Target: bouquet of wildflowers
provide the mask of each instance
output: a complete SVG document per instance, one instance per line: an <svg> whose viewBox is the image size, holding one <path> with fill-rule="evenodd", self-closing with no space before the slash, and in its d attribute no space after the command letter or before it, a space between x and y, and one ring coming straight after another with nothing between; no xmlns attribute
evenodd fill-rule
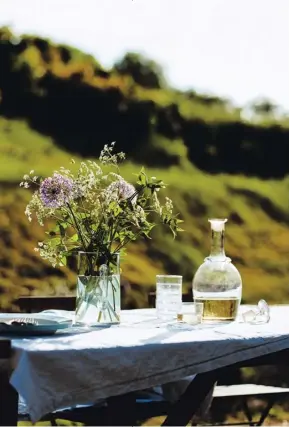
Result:
<svg viewBox="0 0 289 427"><path fill-rule="evenodd" d="M161 204L158 193L165 188L165 184L154 177L148 177L143 167L137 176L135 185L128 183L120 174L120 164L125 158L124 152L114 153L114 142L110 146L105 145L99 157L99 162L90 161L81 162L77 171L73 166L73 171L62 167L50 177L42 179L34 175L34 170L25 176L20 185L26 188L38 186L25 210L29 220L35 215L38 221L42 226L47 221L53 220L53 228L46 232L47 238L35 248L42 257L50 261L54 267L66 265L67 257L78 251L98 253L97 258L107 263L114 262L114 254L122 251L127 244L142 237L150 238L150 232L158 221L169 227L174 236L181 230L179 226L182 221L173 212L173 203L167 196Z"/></svg>

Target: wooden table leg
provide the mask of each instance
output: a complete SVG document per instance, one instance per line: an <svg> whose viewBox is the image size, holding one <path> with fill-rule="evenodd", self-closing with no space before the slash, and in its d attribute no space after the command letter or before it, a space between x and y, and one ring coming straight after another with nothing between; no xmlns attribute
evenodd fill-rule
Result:
<svg viewBox="0 0 289 427"><path fill-rule="evenodd" d="M11 342L8 340L4 340L0 339L0 426L17 426L18 416L18 394L9 382L11 373L11 355L12 357Z"/></svg>
<svg viewBox="0 0 289 427"><path fill-rule="evenodd" d="M111 397L107 399L108 409L108 420L107 418L108 424L105 425L112 426L136 426L135 401L135 397L134 393L128 393L121 396Z"/></svg>
<svg viewBox="0 0 289 427"><path fill-rule="evenodd" d="M194 379L189 385L186 390L177 402L173 404L171 409L169 412L167 417L161 426L186 426L190 421L195 414L210 391L214 384L217 380L220 374L220 369L212 371L206 373L198 374Z"/></svg>
<svg viewBox="0 0 289 427"><path fill-rule="evenodd" d="M9 374L7 371L6 375L0 373L0 426L17 426L18 416L18 394L14 388L13 388L9 382Z"/></svg>

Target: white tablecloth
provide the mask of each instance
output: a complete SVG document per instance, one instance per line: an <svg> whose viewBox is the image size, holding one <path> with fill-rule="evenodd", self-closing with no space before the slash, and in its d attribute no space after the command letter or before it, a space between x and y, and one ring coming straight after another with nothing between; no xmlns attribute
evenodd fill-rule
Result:
<svg viewBox="0 0 289 427"><path fill-rule="evenodd" d="M185 329L176 329L169 325L156 326L155 310L134 310L122 312L122 324L108 328L100 328L87 333L72 335L57 335L50 337L19 339L12 340L18 356L18 361L11 378L11 383L26 401L31 418L34 423L45 414L61 408L94 402L102 398L148 388L180 379L189 375L200 373L284 349L289 348L289 306L272 307L270 323L263 325L249 325L236 322L225 325L199 325Z"/></svg>

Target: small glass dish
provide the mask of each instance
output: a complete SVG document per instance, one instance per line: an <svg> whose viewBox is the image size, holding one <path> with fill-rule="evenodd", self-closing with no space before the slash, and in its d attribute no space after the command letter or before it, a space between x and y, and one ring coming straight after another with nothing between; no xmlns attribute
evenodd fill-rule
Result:
<svg viewBox="0 0 289 427"><path fill-rule="evenodd" d="M203 312L204 304L199 302L195 303L193 302L189 302L191 303L182 303L181 309L179 313L178 311L177 318L177 322L180 323L194 325L202 323Z"/></svg>
<svg viewBox="0 0 289 427"><path fill-rule="evenodd" d="M247 311L242 314L242 318L244 323L255 324L264 324L269 322L270 320L270 310L269 306L265 300L261 299L258 303L257 306L252 309Z"/></svg>

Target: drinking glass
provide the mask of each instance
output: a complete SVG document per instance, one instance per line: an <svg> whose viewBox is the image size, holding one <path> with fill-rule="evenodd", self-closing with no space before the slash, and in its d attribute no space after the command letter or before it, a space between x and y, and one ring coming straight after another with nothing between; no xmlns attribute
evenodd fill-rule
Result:
<svg viewBox="0 0 289 427"><path fill-rule="evenodd" d="M204 304L202 303L196 302L198 303L191 302L187 302L189 303L182 303L181 310L178 314L177 318L178 322L184 323L187 324L198 324L202 323L203 312Z"/></svg>
<svg viewBox="0 0 289 427"><path fill-rule="evenodd" d="M177 319L177 315L181 308L182 304L182 276L176 275L156 275L156 307L157 317L161 319Z"/></svg>

